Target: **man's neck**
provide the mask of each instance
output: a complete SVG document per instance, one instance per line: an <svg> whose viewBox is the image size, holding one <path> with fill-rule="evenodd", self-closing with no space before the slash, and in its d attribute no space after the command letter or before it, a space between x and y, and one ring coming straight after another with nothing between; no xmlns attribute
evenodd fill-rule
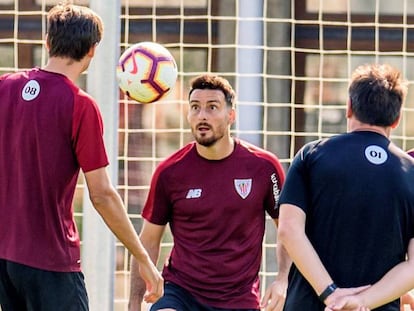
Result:
<svg viewBox="0 0 414 311"><path fill-rule="evenodd" d="M201 145L198 143L196 143L197 152L198 152L200 156L209 160L219 160L223 159L227 157L233 152L235 143L234 139L232 137L228 136L229 137L224 137L211 146L205 146Z"/></svg>
<svg viewBox="0 0 414 311"><path fill-rule="evenodd" d="M69 58L55 57L51 57L46 65L42 69L46 71L57 73L64 75L72 81L75 82L83 71L84 66L82 62L78 62Z"/></svg>
<svg viewBox="0 0 414 311"><path fill-rule="evenodd" d="M353 119L355 120L348 120L348 130L349 132L360 131L370 131L378 133L386 137L390 137L391 131L391 127L386 127L371 125L359 122L360 121Z"/></svg>

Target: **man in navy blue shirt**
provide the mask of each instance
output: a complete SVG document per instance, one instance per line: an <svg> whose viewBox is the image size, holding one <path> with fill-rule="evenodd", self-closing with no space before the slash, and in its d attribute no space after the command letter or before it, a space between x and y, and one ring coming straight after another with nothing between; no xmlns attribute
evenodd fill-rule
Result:
<svg viewBox="0 0 414 311"><path fill-rule="evenodd" d="M278 239L285 247L294 263L290 272L287 296L284 311L304 310L311 311L327 310L367 310L400 311L400 297L414 286L414 161L410 156L392 143L389 138L391 131L398 125L402 106L408 88L397 70L387 65L365 65L355 69L349 89L349 98L347 107L348 133L309 143L298 152L289 169L284 187L281 194Z"/></svg>

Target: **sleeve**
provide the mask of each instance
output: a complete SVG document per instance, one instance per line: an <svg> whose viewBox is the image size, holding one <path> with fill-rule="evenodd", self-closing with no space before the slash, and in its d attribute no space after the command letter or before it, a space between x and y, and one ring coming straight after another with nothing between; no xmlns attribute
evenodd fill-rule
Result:
<svg viewBox="0 0 414 311"><path fill-rule="evenodd" d="M109 163L104 143L103 132L103 123L101 114L95 101L91 97L85 96L80 96L75 99L73 122L72 138L77 160L80 166L85 173L108 165Z"/></svg>
<svg viewBox="0 0 414 311"><path fill-rule="evenodd" d="M174 166L174 164L182 160L193 148L195 144L190 142L188 145L182 148L167 158L157 166L151 180L150 189L141 216L151 223L159 225L165 225L171 220L173 209L173 205L171 185L176 179L177 175Z"/></svg>
<svg viewBox="0 0 414 311"><path fill-rule="evenodd" d="M280 193L285 181L285 173L283 167L277 157L273 155L267 159L272 163L270 174L268 175L270 180L269 194L266 200L266 205L265 203L267 213L273 218L278 218L279 214L279 204Z"/></svg>
<svg viewBox="0 0 414 311"><path fill-rule="evenodd" d="M295 156L287 172L285 183L281 192L279 204L290 204L295 205L302 209L306 213L308 202L308 192L309 184L308 180L307 169L309 158L310 153L314 144L312 143L304 146Z"/></svg>
<svg viewBox="0 0 414 311"><path fill-rule="evenodd" d="M159 225L165 225L169 222L171 214L171 206L168 194L164 186L163 179L163 166L164 165L160 164L155 171L152 178L148 195L142 213L142 217L151 223Z"/></svg>

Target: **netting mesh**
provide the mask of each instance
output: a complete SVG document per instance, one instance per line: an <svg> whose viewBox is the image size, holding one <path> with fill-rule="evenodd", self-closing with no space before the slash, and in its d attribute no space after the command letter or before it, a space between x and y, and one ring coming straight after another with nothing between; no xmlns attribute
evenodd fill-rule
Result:
<svg viewBox="0 0 414 311"><path fill-rule="evenodd" d="M286 168L297 150L307 141L346 131L345 107L347 96L347 86L352 70L361 63L386 62L398 67L409 81L413 81L413 40L414 0L381 1L377 0L294 0L290 1L278 0L253 1L249 0L169 0L165 1L127 0L121 2L119 46L113 46L121 52L132 44L142 41L155 41L163 44L172 52L178 64L179 74L177 85L169 96L154 104L142 105L120 95L119 104L119 147L117 151L119 171L117 185L136 229L140 231L141 221L140 213L147 193L152 172L161 160L191 139L186 120L188 82L192 77L205 72L217 73L229 79L238 93L238 119L233 131L235 135L255 143L277 154ZM47 57L43 45L46 11L57 1L35 0L16 1L0 0L0 73L44 65ZM126 310L128 295L129 255L121 245L117 243L114 304L116 310ZM411 83L400 126L393 134L392 140L403 149L413 148L414 117L413 90ZM268 230L265 237L261 272L263 289L269 285L277 271L275 256L276 241L272 221L268 218ZM82 228L82 195L83 183L80 179L74 202L77 222ZM162 244L162 259L166 257L171 246L171 237L167 233ZM85 75L77 83L87 89ZM73 2L88 5L88 0Z"/></svg>

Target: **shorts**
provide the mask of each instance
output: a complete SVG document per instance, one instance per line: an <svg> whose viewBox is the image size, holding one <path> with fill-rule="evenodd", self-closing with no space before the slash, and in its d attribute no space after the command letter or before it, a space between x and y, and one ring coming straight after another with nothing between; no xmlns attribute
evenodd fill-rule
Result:
<svg viewBox="0 0 414 311"><path fill-rule="evenodd" d="M6 260L0 258L0 303L2 311L85 311L89 310L88 303L88 299L83 274L80 272L55 272L38 269Z"/></svg>
<svg viewBox="0 0 414 311"><path fill-rule="evenodd" d="M170 282L166 282L164 286L164 296L151 306L150 311L156 311L160 309L169 308L174 309L178 311L259 311L259 309L225 309L208 306L202 304L195 299L188 291L181 287L177 285Z"/></svg>

